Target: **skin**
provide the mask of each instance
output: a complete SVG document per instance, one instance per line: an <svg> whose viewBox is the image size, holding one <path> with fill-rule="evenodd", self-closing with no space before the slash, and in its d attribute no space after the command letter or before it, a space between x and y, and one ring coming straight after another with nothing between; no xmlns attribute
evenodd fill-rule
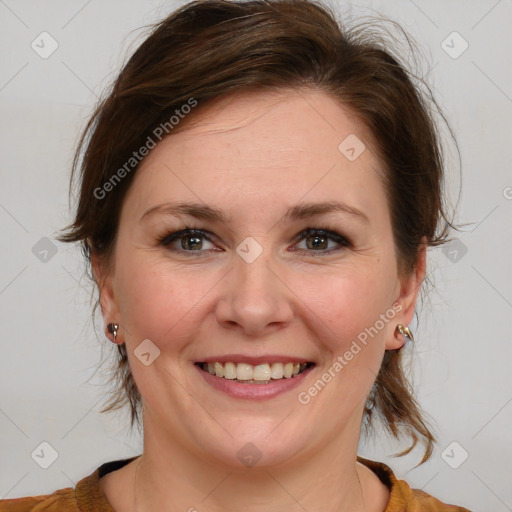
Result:
<svg viewBox="0 0 512 512"><path fill-rule="evenodd" d="M234 95L210 105L151 150L140 166L123 204L112 264L104 268L96 257L93 261L105 322L120 323L118 341L126 343L131 370L144 401L144 450L136 481L136 506L134 494L135 469L139 459L99 480L116 511L180 510L237 511L328 510L383 511L390 493L374 473L356 461L364 403L378 372L385 351L402 347L404 337L396 334L396 325L411 323L419 287L424 276L425 253L421 251L416 270L409 276L399 276L388 203L373 142L363 124L336 100L323 92L299 90ZM193 363L210 356L235 353L251 355L282 354L303 358L316 364L300 387L263 402L232 398L206 384ZM326 372L360 334L394 306L401 309L306 406L296 398ZM186 201L216 206L228 217L228 224L161 213L142 215L154 206L172 201ZM285 219L286 209L299 202L342 201L364 213L368 222L346 212L332 212L301 220ZM214 234L212 240L200 239L199 250L187 249L187 236L165 247L157 240L168 233L184 229L185 225ZM334 230L350 240L348 247L329 239L315 249L314 235L293 238L308 227ZM366 150L352 163L337 148L352 133L366 144ZM249 264L237 254L236 247L249 235L263 247L263 253ZM160 356L146 367L132 353L147 338L160 349ZM253 468L247 468L236 454L249 441L257 447L262 458Z"/></svg>

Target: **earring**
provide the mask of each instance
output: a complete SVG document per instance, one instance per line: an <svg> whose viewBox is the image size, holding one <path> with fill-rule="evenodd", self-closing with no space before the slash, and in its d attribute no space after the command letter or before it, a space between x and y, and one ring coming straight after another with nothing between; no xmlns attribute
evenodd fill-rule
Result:
<svg viewBox="0 0 512 512"><path fill-rule="evenodd" d="M397 326L397 330L405 337L409 339L410 341L414 342L414 337L411 331L408 326L404 326L403 324L398 324Z"/></svg>
<svg viewBox="0 0 512 512"><path fill-rule="evenodd" d="M119 328L119 324L115 323L109 323L107 326L108 331L113 335L113 343L117 343L116 338L117 340L117 333Z"/></svg>

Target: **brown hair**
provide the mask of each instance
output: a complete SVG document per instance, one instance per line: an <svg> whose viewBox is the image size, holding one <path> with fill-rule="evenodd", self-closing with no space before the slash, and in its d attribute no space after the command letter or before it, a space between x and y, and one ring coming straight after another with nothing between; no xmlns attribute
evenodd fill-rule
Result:
<svg viewBox="0 0 512 512"><path fill-rule="evenodd" d="M80 170L80 191L75 220L58 239L67 242L80 242L87 262L95 253L108 265L114 245L122 202L136 171L138 162L130 162L134 151L155 139L155 128L167 125L166 133L172 134L171 116L192 100L200 105L186 119L192 118L211 100L242 91L278 90L307 87L327 93L352 110L367 127L372 135L385 170L385 181L400 272L406 274L415 268L419 250L426 239L427 247L446 242L449 223L446 217L442 191L443 161L437 129L432 112L442 114L428 88L414 77L386 47L386 42L364 27L345 29L329 8L311 0L199 0L187 4L156 25L149 36L134 53L116 79L109 94L102 100L85 128L75 155L72 177ZM397 440L403 432L412 437L412 445L398 455L410 453L420 437L426 446L422 463L430 457L435 439L422 415L402 368L400 350L387 350L366 406L363 426L371 426L375 413ZM128 403L131 409L131 425L139 422L141 398L131 374L124 346L118 346L119 356L113 369L116 386L110 401L102 412L117 409Z"/></svg>

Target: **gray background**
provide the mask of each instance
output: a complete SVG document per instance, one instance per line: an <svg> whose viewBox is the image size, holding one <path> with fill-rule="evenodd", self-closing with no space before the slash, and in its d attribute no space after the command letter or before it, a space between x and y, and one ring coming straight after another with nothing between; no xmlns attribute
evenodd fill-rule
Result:
<svg viewBox="0 0 512 512"><path fill-rule="evenodd" d="M71 218L67 196L70 165L78 135L99 94L111 82L127 54L144 38L142 26L156 21L184 2L86 1L51 1L39 2L0 0L0 41L3 55L0 70L1 167L0 222L2 237L0 292L2 340L0 362L0 497L45 494L74 484L104 462L141 453L141 438L128 432L128 415L121 413L108 415L98 413L105 391L100 373L95 372L103 349L106 355L114 348L102 335L102 319L91 320L91 292L79 251L51 239ZM346 15L374 15L376 10L398 21L418 42L426 58L424 70L457 135L462 155L462 194L457 221L470 223L451 248L430 250L430 273L437 287L421 311L419 326L412 325L418 341L411 355L412 376L420 401L433 420L440 441L430 462L414 469L421 455L418 451L398 460L390 456L400 447L384 437L360 444L360 455L389 463L399 477L449 503L461 504L475 511L512 511L512 458L511 313L512 305L511 276L512 246L510 234L512 201L511 148L512 80L510 64L512 5L511 1L405 1L366 1L355 4L331 2ZM52 450L40 442L49 442L58 458L45 470L30 457L34 451L51 458ZM44 60L31 46L34 40L41 52L51 50L51 40L40 34L46 30L58 44L58 49ZM456 162L452 160L450 195L456 197L460 181ZM455 58L467 41L469 49Z"/></svg>

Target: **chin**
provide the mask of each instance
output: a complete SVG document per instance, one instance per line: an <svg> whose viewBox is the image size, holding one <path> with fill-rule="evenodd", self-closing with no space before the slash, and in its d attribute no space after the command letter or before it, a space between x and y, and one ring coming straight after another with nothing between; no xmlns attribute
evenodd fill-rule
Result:
<svg viewBox="0 0 512 512"><path fill-rule="evenodd" d="M305 452L308 446L315 444L314 439L308 439L315 434L306 432L304 423L299 429L299 425L284 425L288 420L285 415L277 420L247 418L246 420L239 418L235 423L223 424L224 429L217 424L204 428L210 433L206 439L202 431L196 433L196 444L201 457L211 458L213 464L223 464L233 471L243 471L283 466L294 463L299 455Z"/></svg>

